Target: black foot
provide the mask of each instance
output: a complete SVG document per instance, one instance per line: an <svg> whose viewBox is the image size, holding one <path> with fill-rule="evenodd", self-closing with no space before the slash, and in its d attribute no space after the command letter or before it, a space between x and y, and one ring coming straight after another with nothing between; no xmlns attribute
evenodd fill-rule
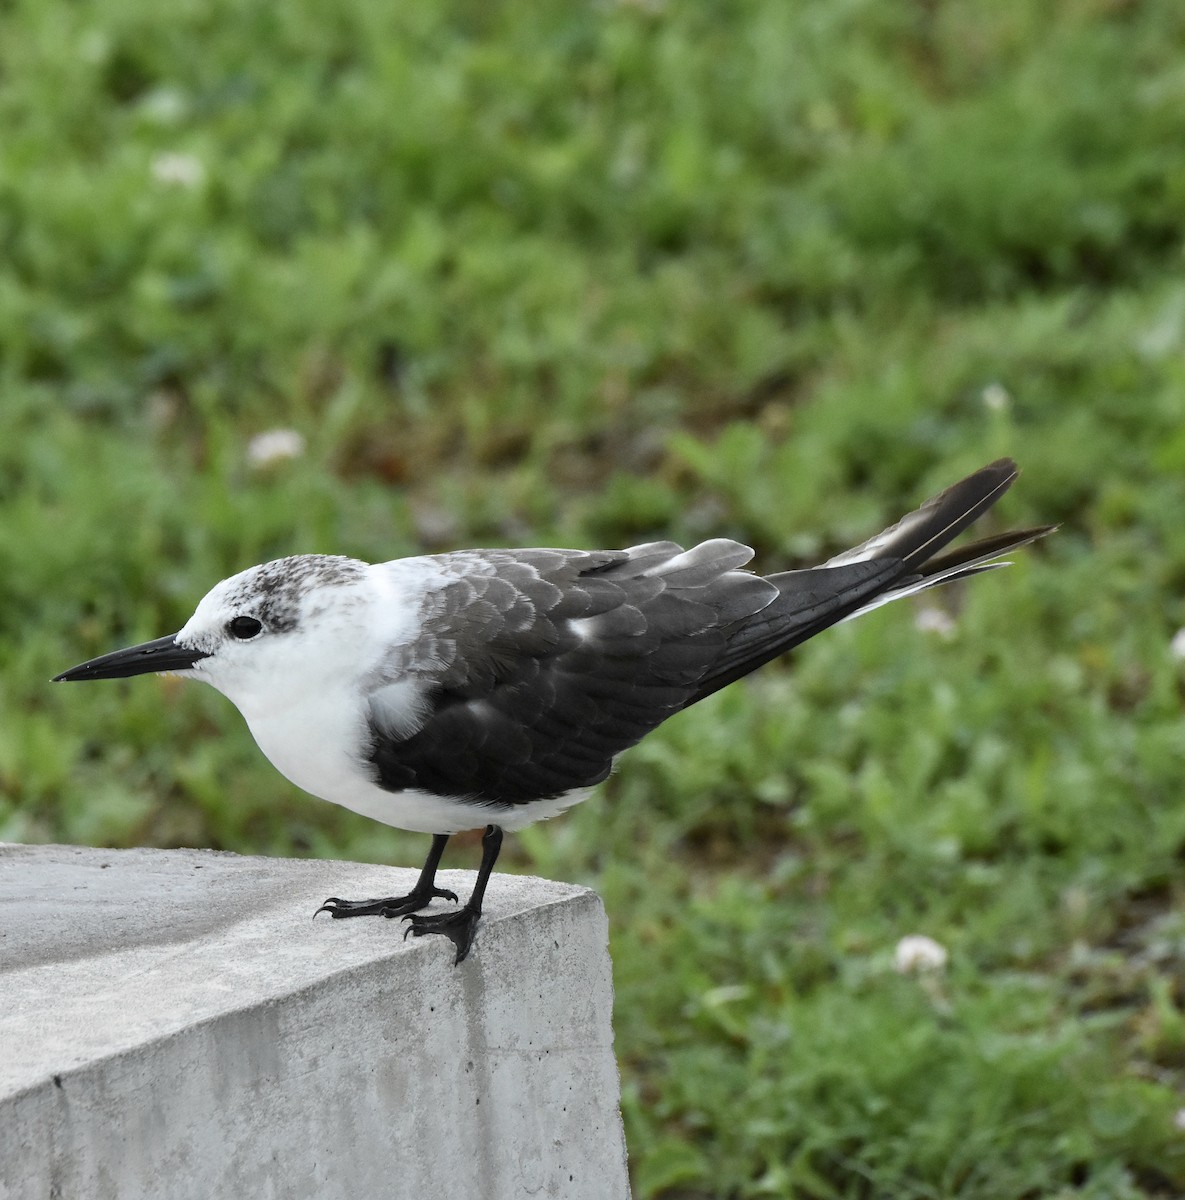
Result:
<svg viewBox="0 0 1185 1200"><path fill-rule="evenodd" d="M454 966L463 961L469 953L481 914L467 905L458 910L446 913L409 915L404 918L409 924L404 936L412 935L417 937L429 934L441 934L451 939L457 949Z"/></svg>
<svg viewBox="0 0 1185 1200"><path fill-rule="evenodd" d="M337 918L371 915L378 915L389 918L406 916L428 906L432 899L441 898L457 902L458 896L451 891L432 887L421 890L417 889L404 896L362 900L347 900L330 896L315 913L314 917L322 912L329 912L332 917Z"/></svg>

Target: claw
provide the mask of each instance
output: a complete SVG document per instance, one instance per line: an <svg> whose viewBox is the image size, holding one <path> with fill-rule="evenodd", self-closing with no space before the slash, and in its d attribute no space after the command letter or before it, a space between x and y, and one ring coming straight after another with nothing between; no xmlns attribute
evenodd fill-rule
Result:
<svg viewBox="0 0 1185 1200"><path fill-rule="evenodd" d="M480 914L467 906L454 912L431 914L408 914L403 919L409 923L403 935L405 940L409 934L418 937L430 934L440 934L449 938L457 948L454 965L458 964L466 958L472 945Z"/></svg>
<svg viewBox="0 0 1185 1200"><path fill-rule="evenodd" d="M337 897L330 897L313 913L314 917L322 912L328 912L333 918L342 918L369 915L377 915L389 918L406 915L428 906L434 898L450 900L456 904L458 897L451 891L434 887L420 891L414 891L403 897L390 897L361 900L348 900Z"/></svg>

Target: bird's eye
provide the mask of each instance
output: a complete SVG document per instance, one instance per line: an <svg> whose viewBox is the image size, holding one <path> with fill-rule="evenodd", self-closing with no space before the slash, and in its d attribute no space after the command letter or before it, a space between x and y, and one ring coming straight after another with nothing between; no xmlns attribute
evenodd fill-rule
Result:
<svg viewBox="0 0 1185 1200"><path fill-rule="evenodd" d="M227 629L232 636L239 640L250 640L259 634L262 629L262 623L254 617L240 615L235 617L228 622Z"/></svg>

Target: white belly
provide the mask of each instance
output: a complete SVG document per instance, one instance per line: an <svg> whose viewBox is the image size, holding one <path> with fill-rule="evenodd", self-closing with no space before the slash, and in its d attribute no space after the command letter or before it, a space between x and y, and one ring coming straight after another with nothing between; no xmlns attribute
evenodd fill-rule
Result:
<svg viewBox="0 0 1185 1200"><path fill-rule="evenodd" d="M292 706L279 713L257 714L246 718L255 741L272 764L292 783L313 795L389 825L414 832L450 834L494 824L511 831L555 815L586 798L589 789L579 789L560 797L507 808L441 797L414 788L397 792L385 790L374 781L372 765L342 750L364 744L369 732L364 716L347 704L330 705L321 698L314 706Z"/></svg>

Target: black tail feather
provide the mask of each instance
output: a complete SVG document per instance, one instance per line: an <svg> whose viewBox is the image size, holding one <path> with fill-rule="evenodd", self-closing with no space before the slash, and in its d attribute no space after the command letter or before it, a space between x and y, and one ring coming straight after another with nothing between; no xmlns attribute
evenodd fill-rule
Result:
<svg viewBox="0 0 1185 1200"><path fill-rule="evenodd" d="M1019 474L1015 462L1001 458L951 486L872 539L829 560L821 567L766 576L781 594L766 609L736 626L729 636L727 648L708 678L703 679L689 704L702 699L832 625L909 594L994 569L998 556L1053 531L1054 526L1034 527L991 536L944 554L938 553L998 500Z"/></svg>

